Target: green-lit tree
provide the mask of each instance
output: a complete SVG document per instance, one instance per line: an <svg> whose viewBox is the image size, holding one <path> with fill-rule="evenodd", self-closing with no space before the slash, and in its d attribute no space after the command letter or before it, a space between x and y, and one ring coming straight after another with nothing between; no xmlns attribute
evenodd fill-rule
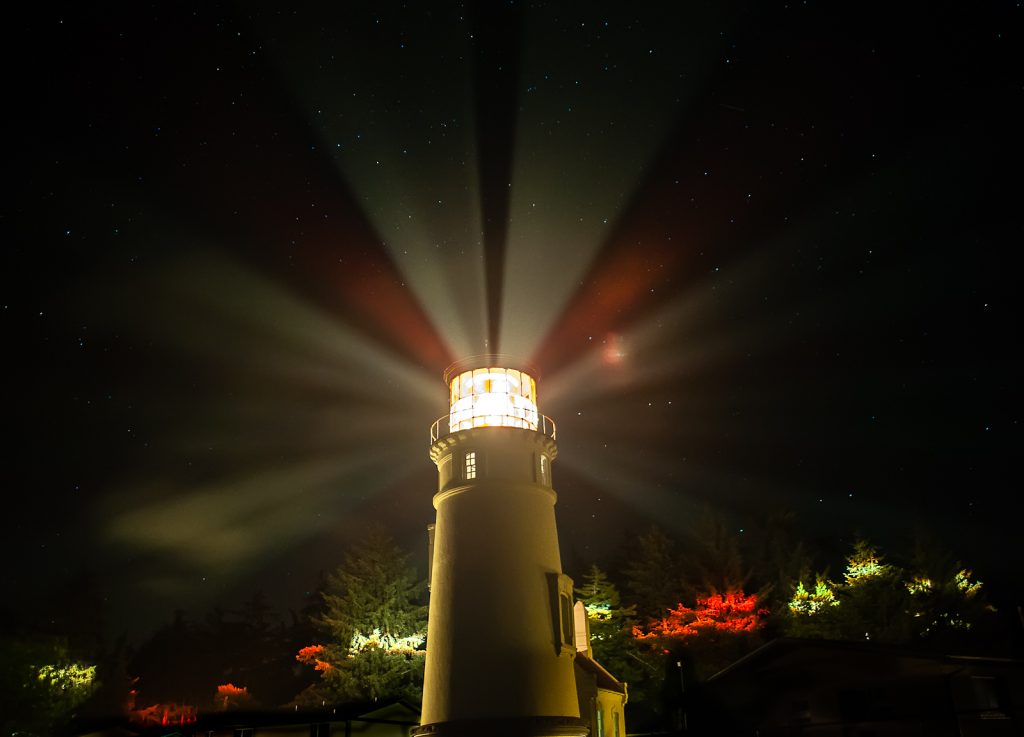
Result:
<svg viewBox="0 0 1024 737"><path fill-rule="evenodd" d="M657 666L638 645L631 632L636 623L636 607L632 605L623 606L619 591L601 568L594 563L585 575L581 586L576 589L576 596L583 604L587 613L591 636L591 647L595 659L618 679L636 685L647 677L649 671L657 671Z"/></svg>
<svg viewBox="0 0 1024 737"><path fill-rule="evenodd" d="M792 594L779 616L785 634L792 637L835 639L839 637L839 624L837 610L840 600L836 593L837 585L829 580L826 571L812 575L809 568L804 568L789 588Z"/></svg>
<svg viewBox="0 0 1024 737"><path fill-rule="evenodd" d="M911 618L910 625L915 639L934 646L962 645L984 639L983 630L989 630L983 625L991 622L995 610L986 600L982 583L975 579L972 571L940 549L920 533L915 541L914 555L904 577L904 584L909 595L908 614Z"/></svg>
<svg viewBox="0 0 1024 737"><path fill-rule="evenodd" d="M984 639L982 624L991 619L994 609L986 603L981 584L965 566L934 546L918 540L910 566L904 568L888 563L873 545L863 539L857 539L848 557L843 581L830 582L826 574L810 575L806 569L793 584L784 621L785 633L791 636L944 646L977 644Z"/></svg>
<svg viewBox="0 0 1024 737"><path fill-rule="evenodd" d="M426 621L426 607L419 603L425 585L408 562L409 556L381 529L373 529L364 540L352 546L335 572L328 577L323 595L324 609L317 622L326 639L324 643L301 648L296 658L312 666L321 674L321 682L297 698L297 703L341 702L404 697L418 700L421 688Z"/></svg>
<svg viewBox="0 0 1024 737"><path fill-rule="evenodd" d="M66 639L25 636L0 638L0 693L3 697L0 707L0 728L3 734L38 735L52 734L67 723L75 714L76 710L97 690L96 666L77 661L71 656Z"/></svg>
<svg viewBox="0 0 1024 737"><path fill-rule="evenodd" d="M852 552L848 556L843 582L837 589L840 605L834 608L838 638L849 640L866 640L889 643L900 643L910 639L910 624L906 613L908 608L908 592L903 583L903 573L900 568L886 562L883 555L873 545L863 538L858 538L854 543Z"/></svg>

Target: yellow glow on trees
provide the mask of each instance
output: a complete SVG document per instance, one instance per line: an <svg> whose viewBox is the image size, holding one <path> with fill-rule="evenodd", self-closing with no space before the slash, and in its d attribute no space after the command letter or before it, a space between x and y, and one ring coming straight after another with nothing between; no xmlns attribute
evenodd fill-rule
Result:
<svg viewBox="0 0 1024 737"><path fill-rule="evenodd" d="M338 569L329 576L323 593L324 611L316 621L326 637L326 641L300 649L295 660L311 665L321 676L319 683L296 698L296 703L313 705L326 699L351 701L390 698L418 698L422 679L426 616L426 608L418 602L425 585L409 562L409 554L397 546L383 528L370 529L367 538L351 545Z"/></svg>
<svg viewBox="0 0 1024 737"><path fill-rule="evenodd" d="M788 605L790 612L795 615L808 616L813 616L840 604L828 582L822 577L818 577L813 591L807 591L802 581L798 582L793 596Z"/></svg>
<svg viewBox="0 0 1024 737"><path fill-rule="evenodd" d="M978 594L982 588L982 581L971 581L972 571L968 569L962 569L956 573L954 580L959 591L968 599L972 598Z"/></svg>
<svg viewBox="0 0 1024 737"><path fill-rule="evenodd" d="M88 695L95 681L96 666L87 666L77 663L70 663L66 665L45 665L39 668L37 679L54 692L61 691L77 694Z"/></svg>
<svg viewBox="0 0 1024 737"><path fill-rule="evenodd" d="M864 540L857 540L854 545L854 551L847 559L847 567L845 575L846 586L853 586L872 579L891 574L891 567L883 562L876 549Z"/></svg>
<svg viewBox="0 0 1024 737"><path fill-rule="evenodd" d="M421 650L426 638L425 632L415 633L408 636L402 637L384 632L379 628L374 628L368 635L360 632L353 634L349 648L349 656L351 657L369 648L381 650L388 653L395 653L424 655L425 651Z"/></svg>
<svg viewBox="0 0 1024 737"><path fill-rule="evenodd" d="M926 593L932 591L934 587L930 578L920 576L916 576L905 583L908 592L914 595Z"/></svg>

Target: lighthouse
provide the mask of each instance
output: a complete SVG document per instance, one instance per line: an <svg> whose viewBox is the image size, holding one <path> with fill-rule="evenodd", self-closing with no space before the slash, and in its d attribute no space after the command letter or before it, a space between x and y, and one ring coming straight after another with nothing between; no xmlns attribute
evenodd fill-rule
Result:
<svg viewBox="0 0 1024 737"><path fill-rule="evenodd" d="M438 470L438 485L433 500L437 518L432 530L428 634L421 725L414 733L420 737L505 735L581 737L588 732L580 717L574 673L573 581L562 573L554 510L557 495L552 485L552 465L557 455L555 423L538 411L536 372L523 364L492 356L455 363L443 374L450 398L449 412L432 425L430 455Z"/></svg>

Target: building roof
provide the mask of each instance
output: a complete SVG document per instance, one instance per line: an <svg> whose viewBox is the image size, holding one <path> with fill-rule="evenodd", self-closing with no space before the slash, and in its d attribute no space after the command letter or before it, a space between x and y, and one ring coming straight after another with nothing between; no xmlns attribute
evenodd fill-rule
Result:
<svg viewBox="0 0 1024 737"><path fill-rule="evenodd" d="M924 661L953 668L966 666L971 664L1000 665L1024 667L1024 661L1010 658L991 656L953 655L921 650L904 646L890 645L867 642L793 638L778 638L767 643L731 664L708 679L708 683L719 682L741 673L755 669L769 667L779 661L823 656L827 653L834 656L851 655L891 659ZM835 664L834 658L822 662Z"/></svg>
<svg viewBox="0 0 1024 737"><path fill-rule="evenodd" d="M578 667L585 671L594 675L597 687L607 690L614 691L625 695L627 692L627 685L623 682L616 679L613 675L597 662L584 653L579 651L575 655L575 662Z"/></svg>

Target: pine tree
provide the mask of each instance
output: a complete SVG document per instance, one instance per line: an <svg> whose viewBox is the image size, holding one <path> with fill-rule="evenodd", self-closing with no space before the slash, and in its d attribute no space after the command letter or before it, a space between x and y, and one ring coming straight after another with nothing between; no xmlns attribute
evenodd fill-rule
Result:
<svg viewBox="0 0 1024 737"><path fill-rule="evenodd" d="M847 558L847 565L843 584L837 587L836 594L840 602L834 611L838 638L849 640L866 640L890 643L904 642L909 639L910 622L907 616L908 592L902 581L904 575L901 569L887 563L875 547L863 538L858 538L854 543L852 552Z"/></svg>
<svg viewBox="0 0 1024 737"><path fill-rule="evenodd" d="M674 542L659 528L652 526L647 532L636 539L628 562L623 569L627 590L636 607L638 617L643 621L658 619L664 616L680 600L681 584L680 566Z"/></svg>
<svg viewBox="0 0 1024 737"><path fill-rule="evenodd" d="M977 640L984 624L991 621L995 610L986 600L982 583L974 578L973 572L919 533L916 537L914 555L906 574L904 584L910 595L908 613L911 618L911 628L916 639L934 646L951 646L964 644L970 640Z"/></svg>
<svg viewBox="0 0 1024 737"><path fill-rule="evenodd" d="M836 593L837 585L828 580L827 572L811 575L809 568L805 568L798 575L794 584L789 587L791 594L781 617L784 630L787 636L826 639L836 639L839 635L837 609L841 602Z"/></svg>
<svg viewBox="0 0 1024 737"><path fill-rule="evenodd" d="M656 710L663 679L662 658L641 645L632 635L637 622L635 605L623 605L618 589L598 566L593 564L575 593L586 608L591 636L591 647L595 659L618 679L629 684L630 702L634 704L644 703Z"/></svg>
<svg viewBox="0 0 1024 737"><path fill-rule="evenodd" d="M327 643L302 648L295 659L311 665L321 674L321 681L312 693L299 698L297 702L373 700L402 697L417 698L421 685L427 608L418 602L426 586L408 562L409 556L382 530L373 528L364 541L353 545L336 571L328 577L323 595L324 611L316 622L327 637Z"/></svg>
<svg viewBox="0 0 1024 737"><path fill-rule="evenodd" d="M723 516L707 505L700 519L695 532L693 553L687 557L686 593L694 598L720 594L742 592L750 577L750 573L745 569L736 536L731 532Z"/></svg>
<svg viewBox="0 0 1024 737"><path fill-rule="evenodd" d="M635 619L636 609L634 605L623 606L618 589L609 579L604 571L594 563L584 577L582 585L576 589L576 595L583 604L587 613L591 636L590 643L594 658L620 680L633 684L646 677L645 669L653 669L653 664L648 663L632 635L632 630L636 623Z"/></svg>

